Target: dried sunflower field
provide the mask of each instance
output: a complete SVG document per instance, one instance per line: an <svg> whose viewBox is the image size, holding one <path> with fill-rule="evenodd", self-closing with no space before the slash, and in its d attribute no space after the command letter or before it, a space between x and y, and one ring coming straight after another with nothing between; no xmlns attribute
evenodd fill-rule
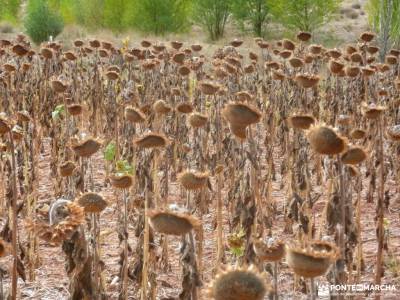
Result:
<svg viewBox="0 0 400 300"><path fill-rule="evenodd" d="M201 45L175 41L166 43L145 40L117 45L101 40L75 40L71 49L65 49L60 42L48 42L34 48L23 35L0 42L0 299L150 299L171 300L350 299L344 290L321 294L321 285L367 285L396 287L392 291L365 290L353 295L353 299L400 299L400 185L400 50L391 49L384 62L380 62L373 32L365 32L353 43L341 48L328 48L311 42L311 34L301 31L295 40L266 41L256 38L251 46L236 38L213 53L206 53Z"/></svg>

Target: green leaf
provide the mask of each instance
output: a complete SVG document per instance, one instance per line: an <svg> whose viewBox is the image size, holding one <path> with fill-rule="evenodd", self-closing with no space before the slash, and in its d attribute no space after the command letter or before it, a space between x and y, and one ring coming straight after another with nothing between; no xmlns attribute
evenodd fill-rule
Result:
<svg viewBox="0 0 400 300"><path fill-rule="evenodd" d="M117 173L122 173L122 175L125 174L133 175L134 168L133 167L127 160L118 160L116 163L116 169Z"/></svg>
<svg viewBox="0 0 400 300"><path fill-rule="evenodd" d="M108 161L113 161L115 157L116 151L116 145L112 140L106 147L104 151L104 159Z"/></svg>
<svg viewBox="0 0 400 300"><path fill-rule="evenodd" d="M56 106L55 110L52 113L52 119L54 120L58 120L60 116L61 115L65 114L65 108L64 104L59 104L61 105Z"/></svg>
<svg viewBox="0 0 400 300"><path fill-rule="evenodd" d="M390 225L390 220L386 218L384 218L383 223L385 229L387 229Z"/></svg>
<svg viewBox="0 0 400 300"><path fill-rule="evenodd" d="M305 31L314 31L332 19L339 8L342 0L277 0L269 2L272 15L277 22L282 24L285 27L296 31L300 30Z"/></svg>
<svg viewBox="0 0 400 300"><path fill-rule="evenodd" d="M243 256L244 254L244 252L245 248L243 247L234 247L230 248L230 251L234 256L239 257Z"/></svg>

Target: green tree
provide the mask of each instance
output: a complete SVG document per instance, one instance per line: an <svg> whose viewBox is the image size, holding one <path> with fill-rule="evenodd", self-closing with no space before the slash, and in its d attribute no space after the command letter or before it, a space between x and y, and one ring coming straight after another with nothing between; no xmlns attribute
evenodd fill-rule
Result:
<svg viewBox="0 0 400 300"><path fill-rule="evenodd" d="M21 0L0 0L0 20L4 20L3 19L12 23L16 23L17 22L21 4Z"/></svg>
<svg viewBox="0 0 400 300"><path fill-rule="evenodd" d="M127 2L129 2L129 0L105 0L104 5L104 25L108 28L115 32L120 32L124 30L126 25L124 21L124 17L127 6Z"/></svg>
<svg viewBox="0 0 400 300"><path fill-rule="evenodd" d="M105 0L66 0L71 2L71 6L73 18L75 19L77 23L89 29L96 29L104 27L104 4Z"/></svg>
<svg viewBox="0 0 400 300"><path fill-rule="evenodd" d="M390 47L397 43L398 45L400 42L400 0L369 0L367 7L368 14L369 20L371 26L377 34L377 40L379 44L380 48L380 57L382 61Z"/></svg>
<svg viewBox="0 0 400 300"><path fill-rule="evenodd" d="M263 36L265 32L265 28L268 22L269 11L269 7L266 0L233 0L232 7L232 12L235 19L238 23L242 30L244 30L246 25L249 24L251 25L253 33L258 36Z"/></svg>
<svg viewBox="0 0 400 300"><path fill-rule="evenodd" d="M77 22L77 19L75 15L77 11L77 3L79 4L80 1L74 0L48 0L48 3L51 9L58 12L62 17L63 20L65 24L72 24Z"/></svg>
<svg viewBox="0 0 400 300"><path fill-rule="evenodd" d="M341 0L276 0L271 3L271 12L277 21L286 27L290 29L306 31L313 31L320 26L328 22L338 10Z"/></svg>
<svg viewBox="0 0 400 300"><path fill-rule="evenodd" d="M26 32L30 37L34 43L39 44L42 42L47 41L51 36L54 38L62 32L63 28L63 22L61 16L56 12L50 8L47 1L43 0L29 0L27 7L27 12L26 16L24 20L24 25Z"/></svg>
<svg viewBox="0 0 400 300"><path fill-rule="evenodd" d="M157 35L164 34L168 32L177 32L184 31L188 25L188 17L190 6L189 7L190 2L187 0L135 0L128 3L126 7L126 13L124 18L125 26L132 26L146 33L152 33Z"/></svg>
<svg viewBox="0 0 400 300"><path fill-rule="evenodd" d="M195 21L203 27L208 33L211 40L216 40L220 38L224 35L225 26L230 15L233 0L194 0L194 5L193 9L194 17Z"/></svg>
<svg viewBox="0 0 400 300"><path fill-rule="evenodd" d="M76 20L75 12L74 8L76 8L75 0L61 0L60 7L60 12L62 16L65 23L67 24L71 24L76 23L77 19Z"/></svg>

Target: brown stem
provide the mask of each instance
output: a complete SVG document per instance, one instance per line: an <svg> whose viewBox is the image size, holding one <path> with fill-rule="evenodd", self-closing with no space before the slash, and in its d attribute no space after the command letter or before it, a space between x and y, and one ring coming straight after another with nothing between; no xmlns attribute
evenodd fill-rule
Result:
<svg viewBox="0 0 400 300"><path fill-rule="evenodd" d="M12 254L13 258L12 277L12 291L11 296L12 300L15 300L17 297L17 278L18 280L17 267L18 258L17 251L17 229L18 231L17 224L17 193L16 174L17 170L16 167L15 150L13 136L11 130L9 133L11 147L12 163L12 170L13 168L12 177L12 187L13 191L12 204Z"/></svg>
<svg viewBox="0 0 400 300"><path fill-rule="evenodd" d="M344 182L343 167L340 155L338 155L337 158L339 178L339 182L340 208L340 212L341 218L340 222L339 243L338 241L341 256L340 259L344 262L339 264L340 268L338 275L338 284L344 284L346 280L345 276L344 265L346 245L345 241L346 221L346 202L344 190ZM343 295L339 295L337 299L343 299Z"/></svg>
<svg viewBox="0 0 400 300"><path fill-rule="evenodd" d="M128 231L127 218L128 214L127 205L128 198L127 200L126 190L123 190L123 205L124 213L123 217L124 235L124 254L123 252L124 258L122 276L123 276L122 281L123 282L122 287L122 295L123 295L122 299L128 299L127 289L128 281L128 237L127 235Z"/></svg>
<svg viewBox="0 0 400 300"><path fill-rule="evenodd" d="M378 139L378 157L380 165L380 182L378 198L377 205L377 234L378 244L376 264L375 281L376 286L381 284L382 270L383 253L384 241L384 225L383 227L384 219L384 160L383 143L383 139L382 116L378 121L378 128L379 132ZM378 293L375 297L376 300L380 299L380 295Z"/></svg>
<svg viewBox="0 0 400 300"><path fill-rule="evenodd" d="M99 278L99 269L98 267L99 261L97 245L97 230L98 232L96 214L92 212L91 216L92 222L93 229L92 227L93 233L93 260L94 278L93 282L94 292L95 294L99 294L99 286L98 282Z"/></svg>
<svg viewBox="0 0 400 300"><path fill-rule="evenodd" d="M274 299L277 300L278 300L278 263L280 262L276 261L274 263L274 275L273 273L274 279Z"/></svg>
<svg viewBox="0 0 400 300"><path fill-rule="evenodd" d="M3 300L4 299L3 284L3 273L4 272L0 271L0 300Z"/></svg>
<svg viewBox="0 0 400 300"><path fill-rule="evenodd" d="M216 268L221 263L224 255L223 243L223 239L222 216L222 171L217 176L217 257ZM222 140L221 135L222 128L221 127L221 123L217 120L216 125L217 139L217 145L218 153L221 153L222 148L221 141ZM216 115L220 114L219 113L219 107L217 104L216 109ZM218 154L218 164L221 160L220 154Z"/></svg>
<svg viewBox="0 0 400 300"><path fill-rule="evenodd" d="M195 256L195 247L193 235L192 231L190 231L189 236L189 238L191 246L193 253L194 259L195 261L192 263L194 264L193 266L196 270L197 268L197 261L196 263ZM192 292L192 296L191 300L198 300L198 296L197 281L193 287ZM197 273L197 270L194 271Z"/></svg>
<svg viewBox="0 0 400 300"><path fill-rule="evenodd" d="M149 271L149 227L148 220L149 198L149 192L147 189L148 185L147 180L147 176L145 179L145 188L146 186L145 195L145 209L144 216L145 220L144 229L143 257L142 281L141 300L147 299L148 269ZM157 178L157 167L159 154L158 150L155 150L153 160L152 172L153 184L154 196L156 205L158 203Z"/></svg>
<svg viewBox="0 0 400 300"><path fill-rule="evenodd" d="M315 291L315 287L314 278L310 278L310 287L311 299L314 300L316 299Z"/></svg>
<svg viewBox="0 0 400 300"><path fill-rule="evenodd" d="M145 194L144 220L144 232L143 253L143 264L142 275L141 300L146 300L147 298L147 293L148 273L148 267L149 245L149 234L148 215L147 217L148 210L149 196L149 192L146 188ZM146 186L147 188L147 176L145 179L145 188Z"/></svg>
<svg viewBox="0 0 400 300"><path fill-rule="evenodd" d="M116 145L116 149L115 158L117 162L119 159L120 150L119 147L119 124L118 119L119 105L120 104L116 103L117 110L115 118L115 127Z"/></svg>
<svg viewBox="0 0 400 300"><path fill-rule="evenodd" d="M220 172L217 176L217 266L222 262L223 254L224 254L223 247L223 241L222 214L222 172Z"/></svg>
<svg viewBox="0 0 400 300"><path fill-rule="evenodd" d="M358 233L357 250L357 273L355 282L358 282L360 278L361 274L362 264L362 237L361 232L362 234L361 221L361 198L359 188L357 191L357 196L356 217L356 224Z"/></svg>

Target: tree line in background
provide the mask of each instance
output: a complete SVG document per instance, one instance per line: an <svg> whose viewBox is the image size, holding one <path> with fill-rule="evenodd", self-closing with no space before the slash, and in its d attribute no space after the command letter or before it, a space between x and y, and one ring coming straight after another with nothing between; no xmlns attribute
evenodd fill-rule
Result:
<svg viewBox="0 0 400 300"><path fill-rule="evenodd" d="M254 35L263 37L267 32L269 23L278 23L291 30L313 31L331 20L339 8L341 0L26 0L0 0L0 18L15 24L22 19L26 31L35 43L39 43L48 39L49 35L56 37L62 30L64 24L78 24L90 30L102 28L109 29L116 33L120 33L132 28L147 33L161 35L172 32L181 32L188 31L193 24L201 25L212 40L217 40L223 36L228 21L235 25L243 31L251 31ZM369 0L368 7L370 25L378 34L379 41L383 46L382 52L386 50L395 42L399 42L400 32L400 0Z"/></svg>
<svg viewBox="0 0 400 300"><path fill-rule="evenodd" d="M388 50L395 44L398 46L400 45L400 0L370 0L367 8L369 12L369 21L374 31L378 32L378 42L380 46L380 56L381 60L383 60Z"/></svg>

